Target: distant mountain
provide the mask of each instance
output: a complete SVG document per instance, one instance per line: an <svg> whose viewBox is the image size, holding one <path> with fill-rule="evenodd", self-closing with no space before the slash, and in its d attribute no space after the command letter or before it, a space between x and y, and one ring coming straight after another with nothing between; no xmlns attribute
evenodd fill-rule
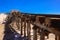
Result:
<svg viewBox="0 0 60 40"><path fill-rule="evenodd" d="M4 13L0 13L0 23L1 25L4 21L5 23L5 20L8 15Z"/></svg>

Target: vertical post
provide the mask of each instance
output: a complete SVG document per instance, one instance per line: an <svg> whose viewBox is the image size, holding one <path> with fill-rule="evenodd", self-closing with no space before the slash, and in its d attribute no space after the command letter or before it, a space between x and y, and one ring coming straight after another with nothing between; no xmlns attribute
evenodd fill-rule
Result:
<svg viewBox="0 0 60 40"><path fill-rule="evenodd" d="M37 16L36 19L35 23L36 21L36 23L40 23L39 18L39 16Z"/></svg>
<svg viewBox="0 0 60 40"><path fill-rule="evenodd" d="M37 31L38 30L34 29L33 34L33 40L37 40ZM35 26L34 25L34 27L35 27Z"/></svg>
<svg viewBox="0 0 60 40"><path fill-rule="evenodd" d="M16 21L17 29L19 31L17 31L20 35L21 32L21 28L20 30L21 24L21 19L19 18L17 19L16 17Z"/></svg>
<svg viewBox="0 0 60 40"><path fill-rule="evenodd" d="M27 23L27 31L28 39L30 40L31 39L30 34L31 27L30 24L30 19Z"/></svg>
<svg viewBox="0 0 60 40"><path fill-rule="evenodd" d="M22 31L23 25L22 27L23 22L21 17L21 36L23 34Z"/></svg>
<svg viewBox="0 0 60 40"><path fill-rule="evenodd" d="M40 28L38 28L38 32L39 40L40 40Z"/></svg>
<svg viewBox="0 0 60 40"><path fill-rule="evenodd" d="M26 20L24 20L24 36L26 36Z"/></svg>
<svg viewBox="0 0 60 40"><path fill-rule="evenodd" d="M37 40L37 27L38 26L34 25L33 30L33 40ZM36 21L35 22L40 24L39 17L38 15L36 18Z"/></svg>
<svg viewBox="0 0 60 40"><path fill-rule="evenodd" d="M60 40L60 36L57 36L57 40Z"/></svg>
<svg viewBox="0 0 60 40"><path fill-rule="evenodd" d="M24 36L24 17L22 17L21 22L21 35Z"/></svg>
<svg viewBox="0 0 60 40"><path fill-rule="evenodd" d="M21 18L18 19L19 25L18 30L19 28L19 33L21 34Z"/></svg>
<svg viewBox="0 0 60 40"><path fill-rule="evenodd" d="M45 40L44 30L42 28L40 31L40 40Z"/></svg>
<svg viewBox="0 0 60 40"><path fill-rule="evenodd" d="M58 40L58 36L56 34L55 36L55 40Z"/></svg>
<svg viewBox="0 0 60 40"><path fill-rule="evenodd" d="M50 27L51 23L51 21L48 16L45 20L45 21L44 25Z"/></svg>

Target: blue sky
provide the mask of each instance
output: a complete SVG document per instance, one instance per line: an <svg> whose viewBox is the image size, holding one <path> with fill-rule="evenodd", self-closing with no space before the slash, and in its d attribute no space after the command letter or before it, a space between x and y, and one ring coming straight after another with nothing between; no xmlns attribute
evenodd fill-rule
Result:
<svg viewBox="0 0 60 40"><path fill-rule="evenodd" d="M60 14L60 0L0 0L0 13L3 12L10 12L12 10L18 10L22 12L32 13L41 14L39 13L44 14Z"/></svg>

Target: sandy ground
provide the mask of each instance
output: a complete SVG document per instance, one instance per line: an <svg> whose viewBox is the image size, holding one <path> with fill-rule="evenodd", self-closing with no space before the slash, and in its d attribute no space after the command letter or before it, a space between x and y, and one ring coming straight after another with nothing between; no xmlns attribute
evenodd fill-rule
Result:
<svg viewBox="0 0 60 40"><path fill-rule="evenodd" d="M4 32L4 24L0 24L0 40L3 40Z"/></svg>

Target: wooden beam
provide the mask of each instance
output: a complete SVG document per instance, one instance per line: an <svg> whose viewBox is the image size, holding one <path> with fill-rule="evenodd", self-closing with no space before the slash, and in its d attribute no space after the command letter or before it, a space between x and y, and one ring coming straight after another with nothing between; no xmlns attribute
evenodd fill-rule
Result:
<svg viewBox="0 0 60 40"><path fill-rule="evenodd" d="M35 22L37 23L40 23L39 18L37 15L36 20Z"/></svg>
<svg viewBox="0 0 60 40"><path fill-rule="evenodd" d="M54 17L48 19L53 19L60 20L60 18L52 18Z"/></svg>
<svg viewBox="0 0 60 40"><path fill-rule="evenodd" d="M37 15L36 17L47 17L45 16Z"/></svg>
<svg viewBox="0 0 60 40"><path fill-rule="evenodd" d="M44 29L40 29L40 40L45 40Z"/></svg>
<svg viewBox="0 0 60 40"><path fill-rule="evenodd" d="M28 21L27 24L27 35L29 40L31 40L30 29L31 31L30 21Z"/></svg>
<svg viewBox="0 0 60 40"><path fill-rule="evenodd" d="M26 36L26 20L24 20L24 36Z"/></svg>
<svg viewBox="0 0 60 40"><path fill-rule="evenodd" d="M46 17L44 23L44 25L50 27L51 23L51 19L48 18L50 17Z"/></svg>
<svg viewBox="0 0 60 40"><path fill-rule="evenodd" d="M35 25L39 27L39 28L43 28L43 29L48 31L57 35L60 35L60 32L56 30L45 26L38 23L34 23L33 25Z"/></svg>
<svg viewBox="0 0 60 40"><path fill-rule="evenodd" d="M55 40L60 40L60 36L57 36L57 34Z"/></svg>
<svg viewBox="0 0 60 40"><path fill-rule="evenodd" d="M33 40L37 40L37 30L34 29L33 32Z"/></svg>
<svg viewBox="0 0 60 40"><path fill-rule="evenodd" d="M22 18L21 19L21 36L23 34L22 30L23 26L22 27L23 23Z"/></svg>
<svg viewBox="0 0 60 40"><path fill-rule="evenodd" d="M55 40L58 40L58 36L56 34L55 36Z"/></svg>

